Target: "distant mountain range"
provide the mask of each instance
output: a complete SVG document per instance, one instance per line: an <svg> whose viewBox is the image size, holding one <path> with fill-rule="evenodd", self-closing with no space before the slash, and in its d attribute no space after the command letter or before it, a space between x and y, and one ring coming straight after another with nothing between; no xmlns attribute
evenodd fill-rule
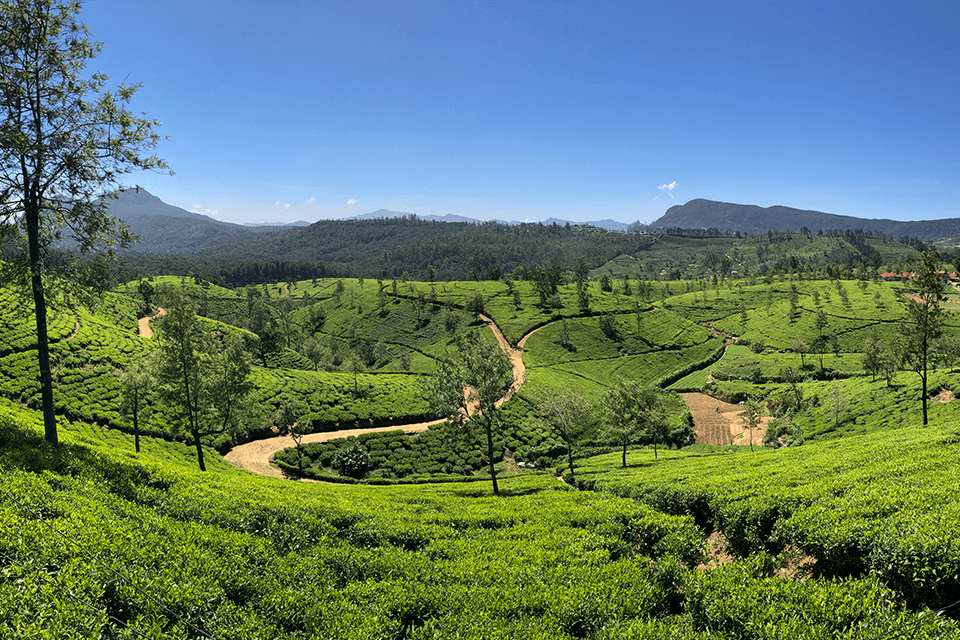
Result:
<svg viewBox="0 0 960 640"><path fill-rule="evenodd" d="M656 229L675 227L687 229L715 229L752 234L761 233L769 230L800 231L805 228L814 233L831 229L844 230L863 229L897 238L908 235L922 240L947 242L960 237L960 218L919 221L897 221L886 219L870 219L797 209L784 206L763 207L714 201L703 199L695 199L683 205L677 205L668 209L663 216L650 225Z"/></svg>
<svg viewBox="0 0 960 640"><path fill-rule="evenodd" d="M239 224L224 222L168 204L143 189L122 191L116 199L109 201L110 213L125 222L140 239L131 251L159 255L175 255L228 245L254 246L259 238L308 233L312 237L334 222L341 224L354 220L412 218L414 214L383 209L342 221ZM662 217L643 230L677 227L687 229L715 229L753 234L774 230L808 231L862 229L895 237L910 236L926 241L950 242L960 238L960 218L908 222L869 219L796 209L783 206L763 207L698 199L669 208ZM590 226L615 231L627 231L627 224L611 220L578 223L551 218L541 224L548 225ZM450 223L452 227L465 224L482 225L484 221L450 214L443 216L416 216L420 220ZM516 225L522 222L494 221L503 224ZM442 233L439 228L430 233Z"/></svg>
<svg viewBox="0 0 960 640"><path fill-rule="evenodd" d="M268 222L270 221L251 222L243 223L243 226L252 227L262 227L266 226L273 227L302 227L309 226L311 223L307 221L298 220L293 222L288 223Z"/></svg>
<svg viewBox="0 0 960 640"><path fill-rule="evenodd" d="M351 217L345 219L358 220L366 220L382 218L393 218L414 216L422 220L457 223L483 224L485 221L468 217L451 214L447 214L442 216L434 215L421 216L421 215L384 209L373 212ZM553 218L542 221L544 225L558 224L562 226L567 224L574 225L590 226L615 231L626 231L630 224L607 219L598 221L576 222ZM513 226L530 221L509 221L494 219L490 221Z"/></svg>

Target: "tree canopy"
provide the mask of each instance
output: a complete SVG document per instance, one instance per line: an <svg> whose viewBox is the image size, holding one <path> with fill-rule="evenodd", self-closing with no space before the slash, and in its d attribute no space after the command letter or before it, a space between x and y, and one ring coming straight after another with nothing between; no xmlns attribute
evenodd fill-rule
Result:
<svg viewBox="0 0 960 640"><path fill-rule="evenodd" d="M495 466L494 433L497 429L497 403L508 391L514 380L512 366L509 359L497 345L483 341L475 334L469 334L459 339L459 355L451 361L441 363L425 385L425 394L430 398L432 408L436 413L449 419L459 428L468 428L475 423L482 427L486 436L487 454L493 490L495 494L499 492Z"/></svg>
<svg viewBox="0 0 960 640"><path fill-rule="evenodd" d="M61 0L10 0L0 3L0 243L4 252L4 278L32 291L37 326L40 381L46 440L58 444L47 336L46 291L54 275L74 275L78 261L57 264L49 255L54 244L63 239L83 253L95 250L110 252L114 245L128 246L134 239L125 226L107 214L106 197L118 188L123 175L135 169L162 169L167 165L151 153L159 142L158 121L136 117L126 108L140 85L121 85L113 90L106 89L107 75L96 73L84 75L86 64L99 53L103 45L92 40L86 27L79 20L80 3Z"/></svg>

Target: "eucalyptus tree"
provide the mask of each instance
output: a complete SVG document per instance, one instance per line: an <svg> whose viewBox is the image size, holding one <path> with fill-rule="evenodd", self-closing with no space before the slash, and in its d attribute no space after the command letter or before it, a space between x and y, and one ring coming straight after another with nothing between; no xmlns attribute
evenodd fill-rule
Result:
<svg viewBox="0 0 960 640"><path fill-rule="evenodd" d="M921 381L921 396L923 425L928 425L928 403L927 390L929 369L935 366L938 356L938 342L943 332L943 321L941 303L946 298L946 287L943 282L944 276L939 254L935 252L924 252L915 275L910 282L910 294L905 301L907 312L907 321L901 327L899 349L899 360L903 367L918 374Z"/></svg>
<svg viewBox="0 0 960 640"><path fill-rule="evenodd" d="M512 365L505 353L495 344L484 341L474 332L458 339L458 355L450 361L441 362L433 374L424 384L424 391L430 402L432 411L447 418L459 430L470 429L472 425L479 425L484 431L489 469L494 495L499 493L495 464L494 434L500 430L497 403L509 390L514 381Z"/></svg>
<svg viewBox="0 0 960 640"><path fill-rule="evenodd" d="M661 398L656 391L643 387L638 381L620 379L608 390L602 401L602 435L622 448L622 467L627 467L627 447L643 435L655 443L655 458L657 454L656 444L666 441L666 423L664 419Z"/></svg>
<svg viewBox="0 0 960 640"><path fill-rule="evenodd" d="M174 289L166 293L164 304L167 313L158 320L157 337L158 356L155 375L159 383L160 393L178 419L171 426L175 435L186 432L193 440L200 470L206 471L202 446L204 441L212 437L231 434L237 431L243 419L253 414L247 402L248 396L253 387L250 381L250 360L238 335L215 334L197 315L195 304L180 291Z"/></svg>
<svg viewBox="0 0 960 640"><path fill-rule="evenodd" d="M72 241L81 253L111 252L114 246L127 246L135 239L122 223L108 214L106 197L118 190L122 176L135 169L164 169L167 165L152 153L160 139L154 129L160 122L135 116L126 107L141 85L123 85L107 90L108 77L100 73L85 74L85 67L102 49L79 19L80 3L61 0L6 0L0 3L0 241L5 247L3 276L32 292L36 323L41 400L46 441L58 444L47 331L47 298L56 275L76 278L77 260L60 267L50 254L51 246L62 240Z"/></svg>
<svg viewBox="0 0 960 640"><path fill-rule="evenodd" d="M134 360L127 368L120 372L118 376L121 386L120 409L122 414L130 416L133 422L135 442L135 452L140 453L140 419L146 407L147 396L152 388L157 384L152 372L154 366L151 356L145 358Z"/></svg>

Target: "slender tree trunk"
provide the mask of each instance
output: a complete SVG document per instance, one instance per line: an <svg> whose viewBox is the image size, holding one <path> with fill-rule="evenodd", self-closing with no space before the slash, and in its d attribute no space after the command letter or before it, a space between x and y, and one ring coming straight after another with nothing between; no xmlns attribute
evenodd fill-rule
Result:
<svg viewBox="0 0 960 640"><path fill-rule="evenodd" d="M50 369L46 306L41 273L42 269L39 236L39 203L35 203L28 195L29 203L25 211L28 230L28 242L32 289L35 311L42 410L43 415L45 439L54 446L59 446L51 373Z"/></svg>
<svg viewBox="0 0 960 640"><path fill-rule="evenodd" d="M140 453L140 434L138 421L139 405L139 392L135 388L134 392L133 405L133 417L135 441L135 449L136 453Z"/></svg>
<svg viewBox="0 0 960 640"><path fill-rule="evenodd" d="M200 434L198 429L193 429L192 434L194 439L194 443L198 458L199 468L202 472L206 471L203 452L200 438Z"/></svg>
<svg viewBox="0 0 960 640"><path fill-rule="evenodd" d="M566 440L567 455L569 468L571 477L575 477L574 462L572 452L572 446L570 441Z"/></svg>
<svg viewBox="0 0 960 640"><path fill-rule="evenodd" d="M921 396L923 419L923 426L928 426L928 409L927 386L927 372L925 366L921 376Z"/></svg>
<svg viewBox="0 0 960 640"><path fill-rule="evenodd" d="M487 449L488 453L489 469L491 477L493 493L498 495L499 493L495 467L492 428L493 426L490 418L486 418L485 422L487 441Z"/></svg>

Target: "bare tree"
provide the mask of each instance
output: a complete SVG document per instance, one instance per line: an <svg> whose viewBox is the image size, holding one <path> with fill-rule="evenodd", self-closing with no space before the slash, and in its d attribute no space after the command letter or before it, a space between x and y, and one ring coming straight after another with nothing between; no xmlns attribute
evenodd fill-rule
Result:
<svg viewBox="0 0 960 640"><path fill-rule="evenodd" d="M764 403L757 400L751 399L744 402L744 411L741 417L743 422L749 430L749 439L751 450L753 450L753 431L760 425L761 421L765 414L765 410Z"/></svg>

